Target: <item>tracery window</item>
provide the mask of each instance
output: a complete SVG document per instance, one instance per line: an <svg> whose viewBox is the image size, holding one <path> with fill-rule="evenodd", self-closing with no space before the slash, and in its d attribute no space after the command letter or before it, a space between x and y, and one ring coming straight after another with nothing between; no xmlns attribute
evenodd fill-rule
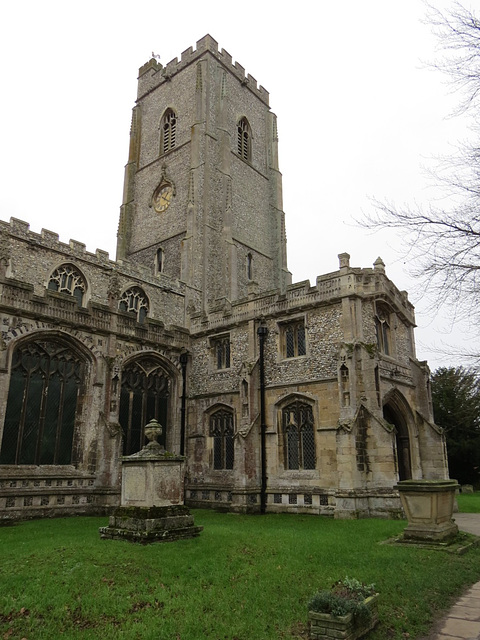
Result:
<svg viewBox="0 0 480 640"><path fill-rule="evenodd" d="M163 155L176 146L176 137L177 117L175 113L172 109L167 109L162 118L161 125L161 138L160 153Z"/></svg>
<svg viewBox="0 0 480 640"><path fill-rule="evenodd" d="M306 469L315 469L315 454L314 423L312 407L308 404L298 401L294 401L282 410L282 419L284 436L285 456L285 462L286 468L291 470Z"/></svg>
<svg viewBox="0 0 480 640"><path fill-rule="evenodd" d="M143 323L148 314L149 307L147 298L143 290L138 287L132 287L124 292L121 297L119 303L119 310L135 315L138 322Z"/></svg>
<svg viewBox="0 0 480 640"><path fill-rule="evenodd" d="M245 160L250 161L251 159L251 131L249 123L246 117L244 117L238 122L237 129L237 154Z"/></svg>
<svg viewBox="0 0 480 640"><path fill-rule="evenodd" d="M122 381L120 401L119 421L121 425L123 434L123 455L130 455L141 450L145 444L144 427L154 417L164 428L163 434L157 440L165 447L169 388L169 377L157 361L144 359L129 364L122 372Z"/></svg>
<svg viewBox="0 0 480 640"><path fill-rule="evenodd" d="M71 295L75 298L81 307L86 289L85 279L73 264L65 264L58 267L51 275L48 284L48 289L54 291Z"/></svg>
<svg viewBox="0 0 480 640"><path fill-rule="evenodd" d="M281 346L283 357L288 358L292 358L306 355L306 343L305 324L303 319L294 322L286 323L281 325Z"/></svg>
<svg viewBox="0 0 480 640"><path fill-rule="evenodd" d="M10 382L2 443L0 453L0 464L32 464L36 465L71 464L77 401L82 392L85 375L85 362L80 356L62 342L47 339L31 341L19 345L13 353Z"/></svg>
<svg viewBox="0 0 480 640"><path fill-rule="evenodd" d="M213 439L213 465L214 469L233 469L234 461L234 439L233 412L227 409L221 409L210 415L210 425L209 434Z"/></svg>
<svg viewBox="0 0 480 640"><path fill-rule="evenodd" d="M214 353L214 357L215 367L218 369L226 369L230 368L231 364L230 337L229 335L212 339L212 345Z"/></svg>
<svg viewBox="0 0 480 640"><path fill-rule="evenodd" d="M387 355L391 354L390 318L390 313L384 306L378 306L376 310L375 322L377 342L378 349L382 352Z"/></svg>

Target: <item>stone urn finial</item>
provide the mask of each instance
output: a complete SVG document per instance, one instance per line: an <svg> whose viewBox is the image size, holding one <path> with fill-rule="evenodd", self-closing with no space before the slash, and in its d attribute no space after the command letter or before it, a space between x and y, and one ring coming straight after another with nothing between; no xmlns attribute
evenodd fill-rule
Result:
<svg viewBox="0 0 480 640"><path fill-rule="evenodd" d="M146 437L149 441L145 447L146 449L153 450L157 450L157 451L162 449L161 445L157 442L157 438L162 435L163 431L163 427L156 419L152 419L145 427L144 432Z"/></svg>

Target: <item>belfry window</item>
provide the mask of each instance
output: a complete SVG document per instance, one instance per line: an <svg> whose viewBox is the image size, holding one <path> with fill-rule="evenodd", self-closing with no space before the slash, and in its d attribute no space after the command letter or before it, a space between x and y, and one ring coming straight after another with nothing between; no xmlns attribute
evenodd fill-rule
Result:
<svg viewBox="0 0 480 640"><path fill-rule="evenodd" d="M248 122L247 118L243 117L239 122L237 126L237 154L245 160L250 161L251 159L251 133L250 126Z"/></svg>
<svg viewBox="0 0 480 640"><path fill-rule="evenodd" d="M305 324L303 319L297 321L281 325L281 346L283 357L288 358L292 358L306 355L306 343Z"/></svg>
<svg viewBox="0 0 480 640"><path fill-rule="evenodd" d="M140 287L132 287L124 292L119 302L119 310L134 315L139 323L143 323L148 314L148 301L146 296Z"/></svg>
<svg viewBox="0 0 480 640"><path fill-rule="evenodd" d="M80 306L82 306L84 294L85 294L86 288L85 280L78 270L72 264L64 264L57 268L50 277L48 284L48 289L50 290L68 294L74 297Z"/></svg>
<svg viewBox="0 0 480 640"><path fill-rule="evenodd" d="M308 404L296 401L283 408L282 414L283 429L285 452L285 464L286 468L291 470L306 469L315 469L315 452L314 423L312 407Z"/></svg>
<svg viewBox="0 0 480 640"><path fill-rule="evenodd" d="M209 434L213 439L213 469L233 469L234 463L234 439L233 412L226 409L222 409L217 411L210 416L210 423Z"/></svg>
<svg viewBox="0 0 480 640"><path fill-rule="evenodd" d="M175 112L171 109L167 109L162 118L161 125L161 138L160 151L161 155L165 154L176 146L176 136L177 118Z"/></svg>

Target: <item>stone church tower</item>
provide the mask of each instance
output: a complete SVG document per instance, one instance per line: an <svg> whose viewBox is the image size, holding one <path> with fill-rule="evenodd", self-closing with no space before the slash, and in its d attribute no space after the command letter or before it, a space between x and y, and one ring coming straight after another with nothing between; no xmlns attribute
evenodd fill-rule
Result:
<svg viewBox="0 0 480 640"><path fill-rule="evenodd" d="M137 452L144 443L144 425L154 417L165 426L164 447L186 456L186 504L244 512L289 511L340 517L397 516L401 509L395 486L399 479L444 478L448 475L444 436L433 420L427 363L416 360L414 338L415 316L407 295L390 282L380 257L371 268L352 268L348 253L340 253L338 269L309 281L292 284L288 273L276 117L270 112L268 92L208 35L164 67L153 58L140 69L137 100L133 113L115 262L102 250L90 253L75 239L65 244L50 230L35 234L23 220L0 221L0 516L4 519L105 512L120 501L120 456Z"/></svg>
<svg viewBox="0 0 480 640"><path fill-rule="evenodd" d="M217 44L209 35L198 43L195 53L190 48L165 68L153 59L140 69L137 104L133 111L129 159L126 169L124 196L119 227L117 258L149 266L155 264L158 270L185 283L187 307L205 313L215 304L245 297L254 290L284 289L292 281L286 266L285 226L282 205L281 177L278 166L276 117L269 111L269 94L237 64L233 67L231 57L224 50L219 54Z"/></svg>

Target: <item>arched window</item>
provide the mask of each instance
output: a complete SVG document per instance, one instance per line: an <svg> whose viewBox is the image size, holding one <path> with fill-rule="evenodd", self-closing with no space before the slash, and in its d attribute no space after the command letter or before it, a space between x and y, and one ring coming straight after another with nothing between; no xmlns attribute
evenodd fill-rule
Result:
<svg viewBox="0 0 480 640"><path fill-rule="evenodd" d="M48 284L48 289L54 291L71 295L75 298L81 307L86 289L85 279L73 264L64 264L57 268L50 277Z"/></svg>
<svg viewBox="0 0 480 640"><path fill-rule="evenodd" d="M285 462L286 468L291 470L306 469L315 469L315 453L314 424L312 406L296 400L282 409L282 418L284 435L285 451Z"/></svg>
<svg viewBox="0 0 480 640"><path fill-rule="evenodd" d="M164 269L164 253L163 249L159 248L156 253L156 272L158 273L162 273Z"/></svg>
<svg viewBox="0 0 480 640"><path fill-rule="evenodd" d="M172 109L167 109L162 117L161 126L161 137L160 150L161 156L176 146L176 135L177 117L175 113Z"/></svg>
<svg viewBox="0 0 480 640"><path fill-rule="evenodd" d="M214 469L233 469L234 461L234 439L233 412L227 409L219 409L210 416L210 423L209 434L213 439L213 465Z"/></svg>
<svg viewBox="0 0 480 640"><path fill-rule="evenodd" d="M168 416L167 412L169 392L169 378L159 363L151 360L136 360L125 368L122 373L122 381L120 402L119 421L121 425L124 438L123 443L123 455L130 455L139 451L143 448L145 442L144 427L154 417L164 428L162 435L158 440L164 447L166 442L166 429Z"/></svg>
<svg viewBox="0 0 480 640"><path fill-rule="evenodd" d="M237 151L239 156L245 160L250 161L251 159L251 130L247 118L243 117L239 122L237 126Z"/></svg>
<svg viewBox="0 0 480 640"><path fill-rule="evenodd" d="M377 306L375 320L377 342L378 350L387 355L391 355L390 332L390 314L387 308L381 306Z"/></svg>
<svg viewBox="0 0 480 640"><path fill-rule="evenodd" d="M247 277L248 281L253 280L253 257L251 253L248 253L247 258Z"/></svg>
<svg viewBox="0 0 480 640"><path fill-rule="evenodd" d="M119 310L135 315L138 322L143 323L148 314L148 301L146 295L139 287L132 287L124 292L119 302Z"/></svg>
<svg viewBox="0 0 480 640"><path fill-rule="evenodd" d="M341 397L341 402L343 407L350 407L350 393L349 370L348 368L344 363L340 368Z"/></svg>
<svg viewBox="0 0 480 640"><path fill-rule="evenodd" d="M0 455L0 464L58 465L72 463L72 451L77 404L77 399L81 394L85 377L85 361L68 346L61 342L52 339L38 340L24 343L17 347L13 353L10 383Z"/></svg>

